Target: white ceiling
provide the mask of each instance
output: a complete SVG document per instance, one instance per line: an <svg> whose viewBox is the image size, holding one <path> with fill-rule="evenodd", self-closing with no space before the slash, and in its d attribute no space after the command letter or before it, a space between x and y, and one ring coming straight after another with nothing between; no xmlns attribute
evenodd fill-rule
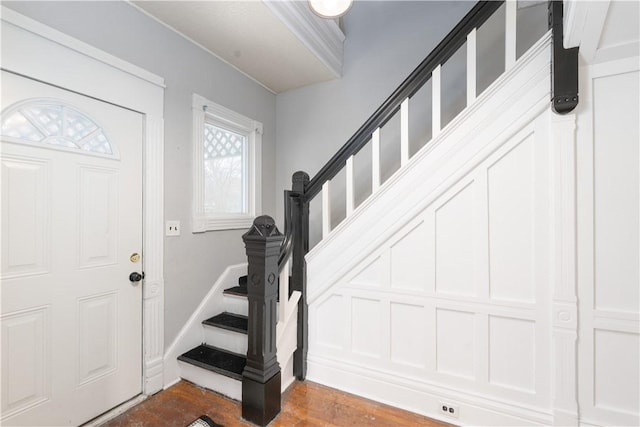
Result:
<svg viewBox="0 0 640 427"><path fill-rule="evenodd" d="M300 32L293 29L273 12L273 8L261 1L134 1L134 6L212 53L260 83L272 92L277 93L315 83L326 81L337 77L335 68L326 65L326 61L309 47L300 37Z"/></svg>

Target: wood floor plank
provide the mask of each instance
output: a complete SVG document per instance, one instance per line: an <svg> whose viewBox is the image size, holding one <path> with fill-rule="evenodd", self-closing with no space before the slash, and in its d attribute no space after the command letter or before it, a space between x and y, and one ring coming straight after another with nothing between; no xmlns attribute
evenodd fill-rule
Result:
<svg viewBox="0 0 640 427"><path fill-rule="evenodd" d="M309 426L409 426L442 427L451 425L413 413L379 403L311 382L295 382L283 395L281 414L269 425L274 427ZM241 418L241 408L240 403L185 381L181 381L175 385L147 399L138 405L105 424L104 427L184 427L202 415L207 415L216 422L227 427L244 426L253 426Z"/></svg>

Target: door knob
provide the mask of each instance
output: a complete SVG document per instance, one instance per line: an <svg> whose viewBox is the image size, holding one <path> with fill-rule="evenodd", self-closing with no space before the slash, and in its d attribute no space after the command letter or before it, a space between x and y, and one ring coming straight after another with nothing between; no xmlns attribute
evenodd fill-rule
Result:
<svg viewBox="0 0 640 427"><path fill-rule="evenodd" d="M137 282L141 281L144 277L144 273L132 272L129 276L129 280L132 282Z"/></svg>

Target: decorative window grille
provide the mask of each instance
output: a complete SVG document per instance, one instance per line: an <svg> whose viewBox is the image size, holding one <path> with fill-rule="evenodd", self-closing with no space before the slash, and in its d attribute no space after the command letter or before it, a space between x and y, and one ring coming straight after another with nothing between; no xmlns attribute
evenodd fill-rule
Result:
<svg viewBox="0 0 640 427"><path fill-rule="evenodd" d="M51 148L67 150L78 150L92 154L111 156L115 156L115 151L104 131L97 123L84 113L62 102L49 100L32 100L9 107L2 115L1 132L3 139L12 142L32 144L45 144Z"/></svg>
<svg viewBox="0 0 640 427"><path fill-rule="evenodd" d="M204 129L205 208L205 213L222 214L238 214L245 213L247 209L247 185L248 167L247 136L206 123Z"/></svg>

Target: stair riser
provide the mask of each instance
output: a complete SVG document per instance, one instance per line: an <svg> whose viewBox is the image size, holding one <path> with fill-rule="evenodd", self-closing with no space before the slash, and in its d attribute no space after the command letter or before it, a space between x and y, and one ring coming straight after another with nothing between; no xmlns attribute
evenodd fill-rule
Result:
<svg viewBox="0 0 640 427"><path fill-rule="evenodd" d="M215 391L233 399L240 401L242 397L242 385L240 381L216 373L178 360L181 378L189 381L202 387Z"/></svg>
<svg viewBox="0 0 640 427"><path fill-rule="evenodd" d="M248 301L246 297L237 296L231 295L225 295L223 296L225 311L236 314L248 316Z"/></svg>
<svg viewBox="0 0 640 427"><path fill-rule="evenodd" d="M220 328L207 325L203 325L205 343L220 348L239 354L247 354L247 335L240 333Z"/></svg>

